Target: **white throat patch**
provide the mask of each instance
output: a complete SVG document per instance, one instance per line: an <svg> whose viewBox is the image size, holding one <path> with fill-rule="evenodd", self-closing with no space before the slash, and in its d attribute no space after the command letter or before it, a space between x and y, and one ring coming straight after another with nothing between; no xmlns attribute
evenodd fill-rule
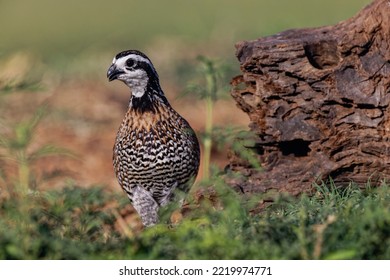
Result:
<svg viewBox="0 0 390 280"><path fill-rule="evenodd" d="M145 93L148 81L148 77L146 72L143 70L139 69L133 72L135 74L130 78L123 81L128 85L131 90L133 96L138 97L142 97Z"/></svg>
<svg viewBox="0 0 390 280"><path fill-rule="evenodd" d="M117 68L121 69L126 73L119 75L118 79L123 81L131 90L133 96L137 97L141 97L144 95L148 81L148 76L145 70L141 69L130 70L126 68L126 61L129 59L133 59L137 62L145 62L151 64L149 60L141 56L133 54L131 54L124 57L118 59L114 58L112 64L116 64Z"/></svg>

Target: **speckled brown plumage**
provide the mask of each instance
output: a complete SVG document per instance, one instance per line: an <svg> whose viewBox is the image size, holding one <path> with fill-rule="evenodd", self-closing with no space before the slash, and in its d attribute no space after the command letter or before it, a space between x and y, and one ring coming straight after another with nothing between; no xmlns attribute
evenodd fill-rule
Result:
<svg viewBox="0 0 390 280"><path fill-rule="evenodd" d="M160 87L157 73L149 59L139 51L126 51L117 55L108 71L107 75L110 80L119 79L126 83L132 91L128 109L118 131L114 146L113 159L115 172L119 183L128 196L132 204L139 214L145 226L150 226L158 222L158 209L173 200L175 191L187 193L198 171L200 154L198 141L194 132L186 120L179 115L170 105Z"/></svg>

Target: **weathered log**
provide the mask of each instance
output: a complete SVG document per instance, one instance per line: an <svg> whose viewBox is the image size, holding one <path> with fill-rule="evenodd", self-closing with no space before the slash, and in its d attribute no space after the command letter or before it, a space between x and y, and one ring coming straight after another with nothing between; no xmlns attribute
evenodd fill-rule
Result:
<svg viewBox="0 0 390 280"><path fill-rule="evenodd" d="M246 165L236 156L231 156L229 167L233 170L245 170L247 177L240 187L244 192L261 192L271 189L296 193L311 190L313 182L331 178L338 184L353 182L364 184L371 180L371 185L377 185L383 179L390 178L390 47L390 0L376 0L353 17L336 25L317 28L290 30L272 36L237 43L236 48L242 74L232 80L233 89L231 93L240 108L250 116L250 129L257 135L255 148L263 169L259 171Z"/></svg>

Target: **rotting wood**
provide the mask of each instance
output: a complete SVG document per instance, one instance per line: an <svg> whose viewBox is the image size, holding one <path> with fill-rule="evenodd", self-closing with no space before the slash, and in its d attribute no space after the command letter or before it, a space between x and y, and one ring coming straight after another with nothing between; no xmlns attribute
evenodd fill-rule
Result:
<svg viewBox="0 0 390 280"><path fill-rule="evenodd" d="M262 172L250 167L231 152L229 168L234 171L245 171L246 177L243 181L231 180L232 184L238 187L244 192L262 192L272 189L289 192L295 194L311 190L313 182L331 178L338 184L345 184L353 181L362 185L371 180L371 185L378 185L381 180L390 178L390 47L390 0L375 0L354 17L335 25L317 28L290 30L272 36L237 43L236 48L242 74L232 80L232 95L240 108L250 116L250 129L257 135L255 149L263 168Z"/></svg>

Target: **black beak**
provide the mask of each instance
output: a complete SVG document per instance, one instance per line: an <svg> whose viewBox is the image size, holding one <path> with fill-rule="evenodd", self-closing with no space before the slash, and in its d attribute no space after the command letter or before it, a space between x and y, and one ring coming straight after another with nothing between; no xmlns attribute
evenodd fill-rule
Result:
<svg viewBox="0 0 390 280"><path fill-rule="evenodd" d="M109 68L107 72L107 79L108 77L109 81L112 81L118 78L119 75L125 73L122 71L117 69L115 64L112 64Z"/></svg>

